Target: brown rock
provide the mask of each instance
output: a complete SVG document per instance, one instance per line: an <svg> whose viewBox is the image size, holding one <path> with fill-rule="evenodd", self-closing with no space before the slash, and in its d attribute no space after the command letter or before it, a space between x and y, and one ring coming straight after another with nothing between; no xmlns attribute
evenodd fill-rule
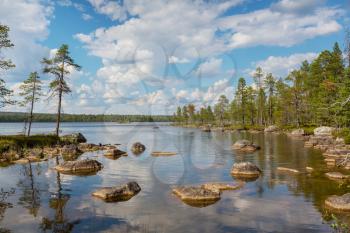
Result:
<svg viewBox="0 0 350 233"><path fill-rule="evenodd" d="M335 195L328 197L325 201L325 203L326 207L337 210L342 211L350 211L350 193L348 193L341 196L337 196Z"/></svg>
<svg viewBox="0 0 350 233"><path fill-rule="evenodd" d="M56 170L62 173L73 174L86 174L95 173L102 169L103 167L103 165L99 162L95 160L85 159L87 160L69 161L63 162L63 163L55 167Z"/></svg>
<svg viewBox="0 0 350 233"><path fill-rule="evenodd" d="M91 194L94 196L100 198L108 202L125 201L130 199L134 196L139 192L141 191L141 189L137 182L130 182L126 184L113 187L106 187L99 189Z"/></svg>
<svg viewBox="0 0 350 233"><path fill-rule="evenodd" d="M231 173L233 176L237 177L241 177L252 178L259 177L262 172L257 166L249 162L243 162L239 163L235 163L232 168Z"/></svg>
<svg viewBox="0 0 350 233"><path fill-rule="evenodd" d="M300 172L299 170L283 167L277 167L277 171L282 172L290 173L299 174Z"/></svg>

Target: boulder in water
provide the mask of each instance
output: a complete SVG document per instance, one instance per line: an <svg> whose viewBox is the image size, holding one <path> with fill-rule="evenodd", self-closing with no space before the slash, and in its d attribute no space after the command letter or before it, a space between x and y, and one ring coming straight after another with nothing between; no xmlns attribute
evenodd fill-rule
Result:
<svg viewBox="0 0 350 233"><path fill-rule="evenodd" d="M121 157L122 156L127 156L127 153L118 149L110 149L106 151L104 155L106 157L112 159L117 159Z"/></svg>
<svg viewBox="0 0 350 233"><path fill-rule="evenodd" d="M73 144L68 144L70 145L64 145L61 149L60 147L60 151L65 161L66 160L76 160L78 157L82 152L78 149L77 145Z"/></svg>
<svg viewBox="0 0 350 233"><path fill-rule="evenodd" d="M79 143L78 146L77 146L80 151L85 152L95 151L100 150L100 146L90 143Z"/></svg>
<svg viewBox="0 0 350 233"><path fill-rule="evenodd" d="M349 175L345 175L339 172L329 172L325 174L327 178L328 177L329 179L338 180L345 180L349 178Z"/></svg>
<svg viewBox="0 0 350 233"><path fill-rule="evenodd" d="M144 152L146 148L145 145L144 145L139 142L137 142L133 144L131 148L131 151L135 154L137 155L142 153Z"/></svg>
<svg viewBox="0 0 350 233"><path fill-rule="evenodd" d="M129 182L126 184L113 187L106 187L99 189L92 193L93 196L100 198L108 202L125 201L130 199L138 193L139 193L141 189L137 182L132 181L134 182Z"/></svg>
<svg viewBox="0 0 350 233"><path fill-rule="evenodd" d="M86 160L71 161L67 161L55 167L56 170L62 173L73 174L86 174L95 173L102 169L103 167L103 165L99 162L95 160L85 159Z"/></svg>
<svg viewBox="0 0 350 233"><path fill-rule="evenodd" d="M72 144L85 143L87 141L86 138L82 135L84 134L78 133L72 133L74 134L65 135L61 136L60 139L62 142Z"/></svg>
<svg viewBox="0 0 350 233"><path fill-rule="evenodd" d="M262 172L257 166L250 162L243 162L239 163L235 163L232 168L231 172L232 176L236 177L249 178L255 178L259 177Z"/></svg>
<svg viewBox="0 0 350 233"><path fill-rule="evenodd" d="M292 131L289 135L293 137L302 137L306 134L305 133L304 129L296 129L292 130Z"/></svg>
<svg viewBox="0 0 350 233"><path fill-rule="evenodd" d="M314 131L314 135L317 136L332 136L332 134L335 129L332 127L320 126L322 127L315 128Z"/></svg>
<svg viewBox="0 0 350 233"><path fill-rule="evenodd" d="M174 194L178 196L182 201L189 205L197 207L202 207L207 206L213 204L219 200L220 200L220 191L218 190L214 190L206 189L201 187L193 186L183 186L181 187L177 187L172 190Z"/></svg>
<svg viewBox="0 0 350 233"><path fill-rule="evenodd" d="M328 197L325 201L325 205L330 208L333 209L341 211L350 211L350 193L348 193L341 196L337 196L335 195Z"/></svg>
<svg viewBox="0 0 350 233"><path fill-rule="evenodd" d="M275 132L279 131L279 128L277 126L273 125L269 126L263 130L265 131L263 132Z"/></svg>
<svg viewBox="0 0 350 233"><path fill-rule="evenodd" d="M277 167L277 171L282 172L297 174L301 173L300 172L299 170L283 167Z"/></svg>
<svg viewBox="0 0 350 233"><path fill-rule="evenodd" d="M259 149L260 149L260 147L247 140L238 140L232 145L232 149L243 152L253 152Z"/></svg>

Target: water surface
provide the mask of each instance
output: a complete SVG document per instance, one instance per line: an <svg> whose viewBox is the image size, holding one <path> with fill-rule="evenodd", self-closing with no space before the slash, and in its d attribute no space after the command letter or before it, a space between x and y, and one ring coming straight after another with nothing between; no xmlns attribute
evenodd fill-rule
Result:
<svg viewBox="0 0 350 233"><path fill-rule="evenodd" d="M322 174L327 171L320 151L303 148L303 141L290 139L284 135L270 134L226 133L218 132L206 133L196 129L186 129L169 126L162 124L155 128L156 123L134 124L94 123L62 123L62 133L82 132L91 143L121 143L120 149L128 151L129 156L114 160L107 159L100 153L84 153L81 158L93 158L103 163L104 169L94 176L74 176L60 174L51 169L57 161L53 160L36 164L16 165L0 168L0 232L7 230L13 232L190 232L330 232L331 228L325 218L327 214L323 205L325 198L329 195L346 193L348 187L327 179ZM260 167L265 173L256 181L247 183L243 189L224 192L220 201L204 208L198 208L187 205L171 194L171 188L175 185L197 184L207 182L231 182L236 180L230 175L232 164L242 161L251 161ZM133 180L140 184L142 191L127 202L106 203L91 196L91 192L100 187L116 185ZM263 149L250 155L235 154L230 148L233 142L243 138L249 139L260 145ZM276 173L276 166L284 166L305 171L306 166L314 167L316 171L312 176L305 174L288 176ZM24 125L16 123L0 123L0 134L19 133ZM54 128L54 123L35 123L33 133L52 132ZM143 154L136 156L129 150L132 142L141 141L147 148ZM170 157L151 157L150 152L155 151L176 151L177 155Z"/></svg>

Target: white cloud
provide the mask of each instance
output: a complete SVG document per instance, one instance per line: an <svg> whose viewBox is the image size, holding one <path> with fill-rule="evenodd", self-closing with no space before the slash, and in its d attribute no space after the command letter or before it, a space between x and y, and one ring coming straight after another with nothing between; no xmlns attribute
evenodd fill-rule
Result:
<svg viewBox="0 0 350 233"><path fill-rule="evenodd" d="M173 64L178 63L189 63L190 61L189 59L185 58L179 58L175 56L170 56L169 59L169 63Z"/></svg>
<svg viewBox="0 0 350 233"><path fill-rule="evenodd" d="M218 75L221 71L221 67L223 63L223 60L221 59L215 58L211 58L200 64L196 72L199 76L205 77Z"/></svg>
<svg viewBox="0 0 350 233"><path fill-rule="evenodd" d="M6 73L5 81L12 82L16 82L25 78L31 71L40 70L41 66L40 62L43 57L48 55L49 49L41 45L40 41L46 39L49 33L49 26L51 17L53 13L53 8L51 5L43 4L43 2L38 0L24 1L16 1L4 0L0 2L0 20L1 24L7 25L10 27L10 31L9 35L11 40L15 46L14 47L3 51L5 56L11 59L17 67L7 72Z"/></svg>
<svg viewBox="0 0 350 233"><path fill-rule="evenodd" d="M115 1L105 0L88 0L98 13L104 14L111 18L113 20L125 20L127 17L127 11L123 5Z"/></svg>
<svg viewBox="0 0 350 233"><path fill-rule="evenodd" d="M307 60L309 62L316 58L318 54L316 53L296 53L298 54L293 54L289 56L270 56L265 60L257 61L254 65L254 69L249 71L252 76L255 71L255 67L259 67L260 66L263 70L264 72L268 73L272 73L274 76L279 77L283 77L287 76L287 74L293 70L298 69L303 61Z"/></svg>
<svg viewBox="0 0 350 233"><path fill-rule="evenodd" d="M273 10L268 8L244 14L236 15L223 18L220 23L220 28L224 30L230 30L233 32L231 36L229 48L239 48L259 45L280 46L291 46L312 38L336 32L340 30L341 26L337 21L338 18L345 13L343 10L335 8L316 8L308 14L301 15L288 12L281 13L283 12Z"/></svg>
<svg viewBox="0 0 350 233"><path fill-rule="evenodd" d="M83 12L82 17L85 21L91 20L93 17L90 15L86 13L84 13Z"/></svg>

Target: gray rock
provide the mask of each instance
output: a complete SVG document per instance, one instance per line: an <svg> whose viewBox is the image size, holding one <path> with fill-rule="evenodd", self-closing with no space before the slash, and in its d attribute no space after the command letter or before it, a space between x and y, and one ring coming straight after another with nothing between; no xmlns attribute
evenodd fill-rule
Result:
<svg viewBox="0 0 350 233"><path fill-rule="evenodd" d="M244 152L253 152L259 149L260 149L260 147L247 140L238 140L232 145L232 149Z"/></svg>
<svg viewBox="0 0 350 233"><path fill-rule="evenodd" d="M332 136L332 133L335 129L332 127L320 126L322 127L315 128L314 131L314 135L317 136Z"/></svg>
<svg viewBox="0 0 350 233"><path fill-rule="evenodd" d="M129 155L125 152L115 148L116 149L109 149L105 152L104 156L110 159L117 159L121 157L121 156L125 156Z"/></svg>

